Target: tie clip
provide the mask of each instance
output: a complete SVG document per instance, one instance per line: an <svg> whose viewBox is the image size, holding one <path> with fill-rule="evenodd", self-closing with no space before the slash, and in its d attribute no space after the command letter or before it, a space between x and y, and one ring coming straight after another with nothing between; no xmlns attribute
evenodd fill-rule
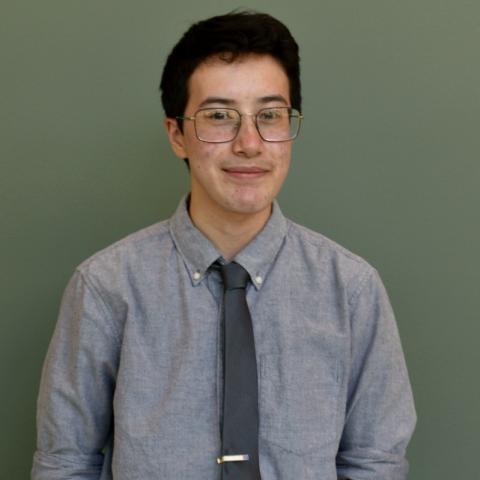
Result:
<svg viewBox="0 0 480 480"><path fill-rule="evenodd" d="M233 462L248 461L249 459L249 455L247 454L241 454L239 455L225 455L217 458L217 463L220 464L227 462Z"/></svg>

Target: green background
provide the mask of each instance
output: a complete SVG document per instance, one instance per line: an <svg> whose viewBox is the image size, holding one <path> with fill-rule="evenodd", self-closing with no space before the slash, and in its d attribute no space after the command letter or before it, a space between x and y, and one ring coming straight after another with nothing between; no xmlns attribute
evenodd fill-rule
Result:
<svg viewBox="0 0 480 480"><path fill-rule="evenodd" d="M28 478L35 439L35 404L41 366L55 322L62 291L75 266L92 253L130 232L169 216L189 183L184 164L171 153L162 128L163 114L156 89L166 54L191 22L241 6L266 10L287 23L301 46L305 124L295 147L291 174L279 198L284 212L294 220L320 231L369 260L382 274L396 312L419 413L418 426L408 452L413 480L478 478L479 387L480 233L479 223L480 2L461 0L354 0L242 2L204 0L181 2L103 0L3 1L0 18L0 253L0 370L1 379L0 442L0 478L14 480Z"/></svg>

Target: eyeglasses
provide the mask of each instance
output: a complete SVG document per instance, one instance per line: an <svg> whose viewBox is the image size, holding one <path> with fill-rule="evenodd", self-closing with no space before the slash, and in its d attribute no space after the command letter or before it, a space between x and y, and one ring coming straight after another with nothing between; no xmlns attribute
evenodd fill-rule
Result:
<svg viewBox="0 0 480 480"><path fill-rule="evenodd" d="M297 137L303 116L298 110L288 107L274 107L260 109L256 114L243 114L235 109L229 108L206 108L200 109L192 116L177 116L176 119L193 121L196 135L198 139L203 142L214 143L223 143L233 141L237 136L241 125L242 117L249 116L253 117L256 128L260 136L264 141L271 142L280 142L292 140Z"/></svg>

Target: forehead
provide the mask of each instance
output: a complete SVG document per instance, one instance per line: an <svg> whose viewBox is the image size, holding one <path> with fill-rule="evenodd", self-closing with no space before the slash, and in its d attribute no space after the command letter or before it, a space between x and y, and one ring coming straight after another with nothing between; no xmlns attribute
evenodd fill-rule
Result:
<svg viewBox="0 0 480 480"><path fill-rule="evenodd" d="M227 57L218 55L208 58L195 69L188 82L188 90L189 98L187 107L198 105L209 98L224 98L230 100L234 103L240 103L255 102L262 98L278 96L285 98L285 103L290 103L289 81L284 69L278 61L270 55L248 54L239 56L232 60Z"/></svg>

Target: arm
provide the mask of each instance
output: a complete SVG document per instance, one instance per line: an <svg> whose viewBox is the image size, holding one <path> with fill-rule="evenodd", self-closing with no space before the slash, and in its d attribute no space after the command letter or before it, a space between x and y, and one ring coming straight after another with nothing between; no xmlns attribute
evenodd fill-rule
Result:
<svg viewBox="0 0 480 480"><path fill-rule="evenodd" d="M376 271L372 271L354 294L350 302L352 339L351 352L351 373L349 381L345 421L345 425L337 457L337 470L339 478L345 477L357 480L405 480L408 469L408 463L405 458L405 451L414 429L416 417L410 384L396 324L387 294Z"/></svg>
<svg viewBox="0 0 480 480"><path fill-rule="evenodd" d="M91 284L77 271L69 283L65 291L56 328L48 351L43 370L37 406L37 449L34 456L31 480L57 480L71 478L82 480L96 480L100 478L104 461L103 450L109 439L112 415L112 402L118 358L118 336L113 327L111 312Z"/></svg>

